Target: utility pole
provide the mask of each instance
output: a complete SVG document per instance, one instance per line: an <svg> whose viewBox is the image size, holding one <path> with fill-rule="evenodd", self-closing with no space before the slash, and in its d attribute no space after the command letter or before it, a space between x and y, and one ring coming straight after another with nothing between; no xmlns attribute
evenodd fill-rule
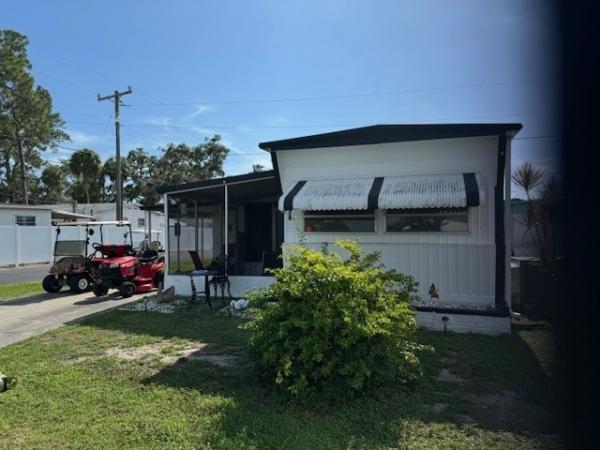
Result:
<svg viewBox="0 0 600 450"><path fill-rule="evenodd" d="M123 220L122 188L120 155L120 120L119 115L120 97L126 95L133 93L130 85L127 91L121 92L115 90L113 94L101 97L98 93L97 97L98 101L109 100L113 100L115 107L115 120L116 142L116 183L117 187L116 202L116 220L120 221Z"/></svg>

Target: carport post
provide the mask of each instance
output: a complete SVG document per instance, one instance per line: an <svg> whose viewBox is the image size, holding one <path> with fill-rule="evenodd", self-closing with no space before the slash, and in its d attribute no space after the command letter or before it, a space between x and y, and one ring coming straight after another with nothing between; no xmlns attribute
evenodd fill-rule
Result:
<svg viewBox="0 0 600 450"><path fill-rule="evenodd" d="M201 255L201 260L204 261L204 217L203 214L200 218L200 229L201 233L200 237Z"/></svg>
<svg viewBox="0 0 600 450"><path fill-rule="evenodd" d="M198 251L198 207L197 202L198 201L194 200L194 204L195 224L195 231L194 242L196 254Z"/></svg>
<svg viewBox="0 0 600 450"><path fill-rule="evenodd" d="M147 213L148 213L148 217L146 225L147 225L148 233L148 237L149 242L152 242L152 210L148 210Z"/></svg>
<svg viewBox="0 0 600 450"><path fill-rule="evenodd" d="M22 245L21 240L20 225L16 224L14 229L15 231L15 236L16 250L15 254L16 258L15 263L15 267L19 267L21 262L21 252L22 248L21 243Z"/></svg>
<svg viewBox="0 0 600 450"><path fill-rule="evenodd" d="M169 226L168 203L168 195L165 193L163 196L163 203L165 222L165 228L166 232L165 237L166 247L167 251L165 253L165 261L166 269L165 273L167 274L169 273L170 255L169 257L170 251L170 245L169 236L170 230Z"/></svg>
<svg viewBox="0 0 600 450"><path fill-rule="evenodd" d="M224 187L224 210L225 208L224 215L224 247L225 245L224 252L225 256L228 256L228 186L225 182Z"/></svg>

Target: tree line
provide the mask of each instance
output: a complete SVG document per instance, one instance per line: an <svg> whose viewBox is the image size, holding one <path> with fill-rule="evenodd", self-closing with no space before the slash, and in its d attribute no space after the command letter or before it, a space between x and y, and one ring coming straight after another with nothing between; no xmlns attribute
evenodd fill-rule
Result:
<svg viewBox="0 0 600 450"><path fill-rule="evenodd" d="M69 158L57 164L50 164L42 159L42 151L58 149L60 143L71 140L65 129L65 123L58 112L53 111L52 98L48 91L35 83L27 53L28 38L14 30L0 30L0 202L31 204L71 202L109 202L115 199L116 162L112 157L103 162L97 152L88 148L76 150ZM175 184L205 179L225 175L222 168L229 149L221 143L219 135L214 136L197 145L170 144L160 149L158 156L150 154L142 148L131 149L121 161L124 199L149 204L157 202L156 187L163 184Z"/></svg>
<svg viewBox="0 0 600 450"><path fill-rule="evenodd" d="M222 168L229 149L220 142L220 136L216 135L198 145L190 146L184 143L168 145L159 149L159 155L152 155L142 148L136 148L129 151L125 157L121 158L121 175L123 182L123 199L149 205L157 203L161 198L156 192L156 187L162 185L176 184L211 178L225 175ZM73 152L68 159L59 164L46 164L39 177L32 178L30 185L30 203L59 203L73 201L80 203L113 202L116 196L116 162L113 156L102 162L97 152L87 147Z"/></svg>

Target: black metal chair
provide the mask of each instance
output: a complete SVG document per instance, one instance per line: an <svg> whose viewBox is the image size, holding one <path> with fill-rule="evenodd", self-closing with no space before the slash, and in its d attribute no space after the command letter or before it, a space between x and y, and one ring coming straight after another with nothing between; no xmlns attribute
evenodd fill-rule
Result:
<svg viewBox="0 0 600 450"><path fill-rule="evenodd" d="M205 268L197 251L193 250L189 250L189 254L194 264L196 270L201 270L205 269Z"/></svg>
<svg viewBox="0 0 600 450"><path fill-rule="evenodd" d="M225 304L225 289L227 289L228 296L232 300L232 296L230 290L230 282L228 276L232 269L232 265L231 258L225 254L221 254L213 259L207 270L212 270L217 272L217 274L212 276L208 283L209 287L214 287L215 293L215 299L218 295L218 288L220 288L221 292L222 303Z"/></svg>

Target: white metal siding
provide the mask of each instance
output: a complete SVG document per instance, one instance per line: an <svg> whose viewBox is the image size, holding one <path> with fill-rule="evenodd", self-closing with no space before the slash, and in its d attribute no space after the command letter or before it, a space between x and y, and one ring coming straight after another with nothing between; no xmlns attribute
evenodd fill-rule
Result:
<svg viewBox="0 0 600 450"><path fill-rule="evenodd" d="M496 181L497 153L497 136L451 139L288 151L277 151L279 171L284 192L301 180L398 176L429 174L440 174L477 173L480 192L486 199L492 199L477 207L469 208L469 233L436 232L422 233L385 233L385 211L377 210L375 233L306 233L306 242L319 249L322 242L332 243L342 238L358 238L365 251L381 251L383 263L387 266L412 275L420 282L420 295L426 298L429 285L435 283L443 300L459 303L489 304L494 302L495 262L493 189ZM303 211L292 211L291 218L285 213L285 243L297 243L299 232L303 230Z"/></svg>

